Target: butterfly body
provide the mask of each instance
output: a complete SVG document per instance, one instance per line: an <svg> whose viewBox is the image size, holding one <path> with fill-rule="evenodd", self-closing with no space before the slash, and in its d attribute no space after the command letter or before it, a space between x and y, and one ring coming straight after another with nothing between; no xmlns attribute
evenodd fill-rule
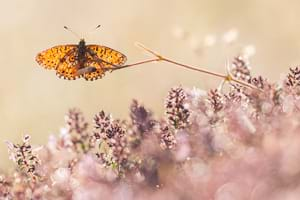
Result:
<svg viewBox="0 0 300 200"><path fill-rule="evenodd" d="M84 64L86 60L86 54L87 50L86 47L85 42L82 38L82 41L81 39L78 45L78 54L77 58L78 60L79 68L83 68L84 66Z"/></svg>
<svg viewBox="0 0 300 200"><path fill-rule="evenodd" d="M125 63L127 59L125 55L111 48L100 45L86 45L85 41L82 38L77 45L69 44L71 45L61 45L55 46L51 48L41 52L36 56L37 63L47 69L52 69L56 70L56 74L60 77L70 80L74 80L78 78L82 77L87 80L94 80L100 78L104 75L106 71L111 71L117 66L121 66Z"/></svg>

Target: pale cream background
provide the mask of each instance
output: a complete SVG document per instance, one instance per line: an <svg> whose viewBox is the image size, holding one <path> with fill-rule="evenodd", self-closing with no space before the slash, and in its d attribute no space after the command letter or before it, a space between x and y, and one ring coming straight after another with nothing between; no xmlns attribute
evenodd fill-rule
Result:
<svg viewBox="0 0 300 200"><path fill-rule="evenodd" d="M287 71L288 67L300 63L299 53L300 49L300 0L283 1L279 0L174 0L85 0L15 0L7 1L1 0L0 17L0 64L1 68L0 79L0 151L1 159L0 167L4 167L11 163L7 158L7 152L4 140L18 141L23 134L32 134L32 143L41 144L46 142L49 134L53 133L57 134L63 123L64 113L71 107L75 106L81 108L89 119L97 112L102 109L113 114L113 116L124 118L128 116L128 107L132 98L136 98L155 111L157 116L162 116L163 99L170 87L179 84L189 87L211 88L217 86L220 80L214 78L177 68L168 64L151 64L108 74L104 79L91 82L81 80L73 81L65 81L57 78L54 72L45 70L37 65L34 59L36 54L42 50L58 44L77 43L78 39L62 28L65 24L79 33L85 33L87 42L107 45L124 53L128 56L129 63L147 58L142 52L133 45L134 41L139 41L167 56L189 64L197 64L218 72L224 72L224 64L228 55L238 54L238 48L218 44L204 52L203 56L197 56L190 47L188 41L174 38L172 32L175 27L180 27L190 33L191 37L201 40L208 34L214 34L218 37L231 28L235 28L239 30L238 46L252 44L256 45L257 53L252 60L253 73L265 76L274 81L279 78L280 74ZM99 24L103 25L98 31L87 34L88 31Z"/></svg>

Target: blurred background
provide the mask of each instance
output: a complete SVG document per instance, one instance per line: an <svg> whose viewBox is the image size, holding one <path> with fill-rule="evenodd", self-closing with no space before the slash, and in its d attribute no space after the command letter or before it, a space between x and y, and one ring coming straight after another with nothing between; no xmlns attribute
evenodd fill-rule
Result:
<svg viewBox="0 0 300 200"><path fill-rule="evenodd" d="M0 17L1 32L0 61L1 70L0 77L0 153L1 159L0 168L5 168L11 163L8 159L7 149L4 140L20 142L23 134L31 134L33 144L45 144L50 134L57 134L64 123L64 115L70 107L79 107L90 121L93 115L102 109L112 114L114 118L126 119L129 111L129 106L133 98L138 100L155 112L156 117L163 116L164 97L172 86L181 85L185 87L197 87L205 89L214 88L218 86L221 80L207 75L185 70L165 63L149 64L107 74L103 79L91 82L82 80L66 81L57 77L54 71L48 71L39 66L35 61L35 57L38 52L58 44L78 43L78 38L63 29L64 24L85 38L88 43L102 44L118 50L126 55L129 63L150 58L133 44L138 41L168 57L187 64L191 64L224 74L226 60L244 51L249 52L251 65L254 74L266 77L272 81L280 80L280 75L287 72L289 67L300 63L299 53L300 49L300 2L296 0L285 2L278 0L253 0L249 1L231 0L222 1L218 0L153 0L149 1L141 0L88 0L84 1L76 0L17 0L7 1L1 0ZM96 31L90 31L99 24L103 25Z"/></svg>

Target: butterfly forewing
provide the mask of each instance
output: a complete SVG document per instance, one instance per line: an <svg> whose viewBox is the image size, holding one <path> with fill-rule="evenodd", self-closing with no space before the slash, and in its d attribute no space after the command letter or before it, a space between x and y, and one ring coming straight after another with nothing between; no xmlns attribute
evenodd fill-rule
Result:
<svg viewBox="0 0 300 200"><path fill-rule="evenodd" d="M91 52L96 54L97 58L101 59L102 60L106 62L103 62L103 66L106 68L114 68L114 66L113 65L118 66L121 66L126 62L127 58L125 55L111 48L105 46L97 45L87 45L87 50Z"/></svg>
<svg viewBox="0 0 300 200"><path fill-rule="evenodd" d="M37 55L36 60L39 64L47 69L55 69L58 76L69 80L73 80L77 78L78 76L76 72L77 70L76 65L77 67L78 62L77 58L78 50L78 45L59 45L46 50L42 52Z"/></svg>
<svg viewBox="0 0 300 200"><path fill-rule="evenodd" d="M98 79L102 77L106 71L111 70L115 67L123 65L126 61L127 60L126 56L119 52L111 48L99 45L87 45L87 60L85 63L85 67L88 68L93 67L96 69L92 72L83 74L83 78L87 80L94 80Z"/></svg>
<svg viewBox="0 0 300 200"><path fill-rule="evenodd" d="M57 69L58 65L62 62L64 62L63 59L70 55L68 54L76 54L72 52L75 52L77 48L77 45L59 45L43 51L36 56L36 60L38 63L40 65L47 69Z"/></svg>

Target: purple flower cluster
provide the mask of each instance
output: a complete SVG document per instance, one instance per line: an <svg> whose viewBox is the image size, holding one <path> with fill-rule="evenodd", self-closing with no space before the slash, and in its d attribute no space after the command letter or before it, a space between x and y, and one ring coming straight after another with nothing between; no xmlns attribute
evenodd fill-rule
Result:
<svg viewBox="0 0 300 200"><path fill-rule="evenodd" d="M92 123L87 122L82 112L78 109L72 109L66 114L65 121L66 125L61 130L60 136L51 136L48 143L41 148L33 148L29 143L29 136L25 136L21 145L7 142L11 158L15 164L15 170L0 175L0 199L112 199L214 199L218 200L231 199L271 200L288 199L298 199L300 195L300 135L300 83L299 68L291 68L283 82L273 83L260 76L253 77L246 61L241 57L236 57L231 66L230 72L233 76L256 87L251 89L242 85L229 83L228 87L222 87L205 91L195 88L191 89L180 87L171 88L165 100L165 116L159 118L137 101L133 100L130 109L130 116L128 120L118 120L103 111L97 112Z"/></svg>

